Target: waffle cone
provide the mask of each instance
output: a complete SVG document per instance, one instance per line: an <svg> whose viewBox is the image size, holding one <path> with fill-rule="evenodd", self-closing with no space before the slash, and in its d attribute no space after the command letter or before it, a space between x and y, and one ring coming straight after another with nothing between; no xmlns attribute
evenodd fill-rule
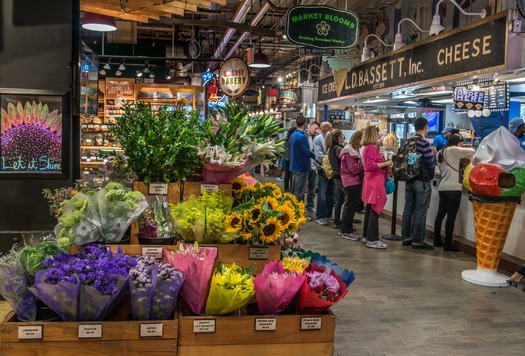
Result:
<svg viewBox="0 0 525 356"><path fill-rule="evenodd" d="M493 270L497 269L510 226L512 222L517 203L513 202L498 202L494 203L482 202L476 200L472 200L474 211L474 217L476 236L477 262L478 268Z"/></svg>

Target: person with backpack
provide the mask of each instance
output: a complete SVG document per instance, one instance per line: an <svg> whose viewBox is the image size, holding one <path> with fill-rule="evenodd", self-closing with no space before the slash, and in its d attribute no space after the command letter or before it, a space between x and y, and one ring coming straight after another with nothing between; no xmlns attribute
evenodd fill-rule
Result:
<svg viewBox="0 0 525 356"><path fill-rule="evenodd" d="M384 161L383 156L381 155L377 146L379 139L379 130L377 126L368 126L364 131L361 143L363 147L362 155L364 170L364 176L362 190L362 200L366 205L363 237L366 239L366 246L370 248L381 249L386 249L388 246L379 240L379 216L383 209L387 200L387 196L385 186L388 167L392 165L392 160Z"/></svg>
<svg viewBox="0 0 525 356"><path fill-rule="evenodd" d="M334 220L334 229L341 229L341 211L345 194L343 188L340 171L341 171L341 161L340 156L344 146L344 136L341 130L336 129L326 134L326 143L325 148L327 155L333 174L333 179L335 190Z"/></svg>
<svg viewBox="0 0 525 356"><path fill-rule="evenodd" d="M466 159L471 160L476 152L473 148L463 147L463 137L459 134L452 134L443 149L438 152L437 159L439 165L441 176L441 181L438 189L439 195L439 205L434 224L434 239L433 243L434 247L443 247L443 251L451 251L456 252L461 251L453 245L453 233L456 217L460 206L462 193L462 182L461 165L462 159ZM441 230L442 222L445 216L447 216L445 228L445 240L444 245L441 237Z"/></svg>
<svg viewBox="0 0 525 356"><path fill-rule="evenodd" d="M341 154L341 178L345 195L343 209L343 215L341 221L341 229L338 234L344 239L355 241L359 240L359 235L355 233L353 226L354 217L359 208L362 203L361 199L362 189L362 176L364 169L361 162L359 150L361 147L361 142L363 135L363 131L359 130L351 136L349 144L344 147Z"/></svg>
<svg viewBox="0 0 525 356"><path fill-rule="evenodd" d="M408 139L401 147L397 154L396 162L394 165L394 173L402 171L408 176L405 183L405 200L404 209L402 217L402 246L412 245L413 249L433 250L434 246L425 242L426 232L426 218L431 196L431 182L434 176L435 168L435 158L430 143L424 138L428 133L428 120L421 117L414 120L414 127L416 135ZM415 152L408 153L407 147L413 147ZM399 169L404 165L406 170ZM413 232L413 238L409 237Z"/></svg>

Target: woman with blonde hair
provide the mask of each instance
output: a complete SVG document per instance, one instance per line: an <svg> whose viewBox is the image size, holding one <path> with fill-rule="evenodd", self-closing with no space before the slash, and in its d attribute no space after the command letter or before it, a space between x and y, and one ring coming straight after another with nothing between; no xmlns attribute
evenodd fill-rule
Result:
<svg viewBox="0 0 525 356"><path fill-rule="evenodd" d="M379 240L379 216L385 206L387 199L385 186L388 167L392 165L392 160L385 161L379 151L377 146L379 139L379 130L377 126L368 126L364 131L361 143L363 147L362 153L362 157L364 169L364 175L362 191L362 200L366 205L363 237L367 240L366 244L368 248L384 249L388 246Z"/></svg>
<svg viewBox="0 0 525 356"><path fill-rule="evenodd" d="M340 155L344 146L344 135L339 128L327 133L325 139L325 150L327 154L333 174L333 178L335 189L334 219L334 228L340 229L341 225L341 211L345 194L343 188L340 171L341 171L341 162Z"/></svg>
<svg viewBox="0 0 525 356"><path fill-rule="evenodd" d="M361 142L363 135L363 130L355 132L351 137L348 145L343 148L341 155L341 179L345 196L343 208L343 214L339 234L342 238L354 241L359 240L359 235L355 233L353 225L353 219L361 204L362 185L362 181L361 177L364 170L360 157L359 150L361 146Z"/></svg>

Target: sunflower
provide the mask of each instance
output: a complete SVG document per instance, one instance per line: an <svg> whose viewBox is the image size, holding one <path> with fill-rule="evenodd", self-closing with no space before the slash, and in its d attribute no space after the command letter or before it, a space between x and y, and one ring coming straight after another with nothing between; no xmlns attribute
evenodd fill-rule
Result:
<svg viewBox="0 0 525 356"><path fill-rule="evenodd" d="M232 185L232 190L235 192L239 191L243 191L246 187L246 182L241 177L237 177L231 181Z"/></svg>
<svg viewBox="0 0 525 356"><path fill-rule="evenodd" d="M275 184L274 183L268 182L269 183L265 183L261 188L266 190L269 189L271 193L271 196L275 197L277 199L281 199L282 197L282 192L280 188Z"/></svg>
<svg viewBox="0 0 525 356"><path fill-rule="evenodd" d="M294 194L286 192L285 194L284 192L284 198L290 201L295 205L297 205L299 202L297 198Z"/></svg>
<svg viewBox="0 0 525 356"><path fill-rule="evenodd" d="M284 214L278 217L278 219L280 222L283 229L287 229L290 224L294 224L295 222L295 213L293 209L292 209L287 205L283 205L279 207L276 210Z"/></svg>
<svg viewBox="0 0 525 356"><path fill-rule="evenodd" d="M260 239L263 244L270 244L276 241L282 233L283 229L279 221L276 217L271 217L266 220L265 225L261 230Z"/></svg>
<svg viewBox="0 0 525 356"><path fill-rule="evenodd" d="M248 223L253 227L257 226L258 222L261 220L262 214L263 214L262 209L259 205L256 205L250 209L247 214Z"/></svg>
<svg viewBox="0 0 525 356"><path fill-rule="evenodd" d="M226 232L229 233L233 233L238 232L242 229L242 225L243 219L241 215L239 214L232 213L226 217Z"/></svg>
<svg viewBox="0 0 525 356"><path fill-rule="evenodd" d="M266 201L269 209L274 210L276 210L279 205L280 207L278 200L272 197L262 197L258 199L257 203L261 205Z"/></svg>

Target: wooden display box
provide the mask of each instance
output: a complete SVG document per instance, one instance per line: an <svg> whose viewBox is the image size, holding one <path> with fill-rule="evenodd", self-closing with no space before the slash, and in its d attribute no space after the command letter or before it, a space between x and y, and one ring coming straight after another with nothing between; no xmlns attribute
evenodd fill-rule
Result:
<svg viewBox="0 0 525 356"><path fill-rule="evenodd" d="M253 274L255 275L263 271L264 265L270 261L276 260L280 260L280 246L254 246L230 244L215 244L213 245L203 244L202 247L210 247L217 248L217 257L215 263L215 267L220 262L227 264L235 263L240 266L244 267L249 266L255 263ZM141 256L148 255L160 258L165 262L164 250L177 251L178 245L138 245L134 244L128 245L109 245L112 251L116 252L119 246L121 246L124 254ZM77 253L79 246L73 246L70 253Z"/></svg>
<svg viewBox="0 0 525 356"><path fill-rule="evenodd" d="M333 355L335 330L335 316L329 309L326 314L306 315L293 314L289 315L251 315L229 316L193 316L183 306L179 315L179 328L178 351L180 356L197 355L231 356L304 355Z"/></svg>
<svg viewBox="0 0 525 356"><path fill-rule="evenodd" d="M166 195L166 199L168 203L176 204L180 202L181 196L181 185L178 183L152 183L148 185L141 181L133 181L133 190L138 191L146 196L153 196L157 194L161 194ZM164 192L162 185L168 185ZM157 189L155 193L155 188L159 189Z"/></svg>
<svg viewBox="0 0 525 356"><path fill-rule="evenodd" d="M178 314L175 310L174 318L169 320L153 321L134 321L128 320L131 312L129 304L122 303L117 308L113 314L105 321L75 322L45 322L41 321L29 322L18 322L14 312L10 312L2 322L0 336L1 355L63 356L68 355L98 356L112 354L141 356L146 354L155 355L177 355L178 321Z"/></svg>
<svg viewBox="0 0 525 356"><path fill-rule="evenodd" d="M204 190L213 191L218 190L222 190L226 196L231 197L232 195L232 184L210 184L202 182L183 182L183 188L182 201L188 200L192 195L197 197L201 195Z"/></svg>

